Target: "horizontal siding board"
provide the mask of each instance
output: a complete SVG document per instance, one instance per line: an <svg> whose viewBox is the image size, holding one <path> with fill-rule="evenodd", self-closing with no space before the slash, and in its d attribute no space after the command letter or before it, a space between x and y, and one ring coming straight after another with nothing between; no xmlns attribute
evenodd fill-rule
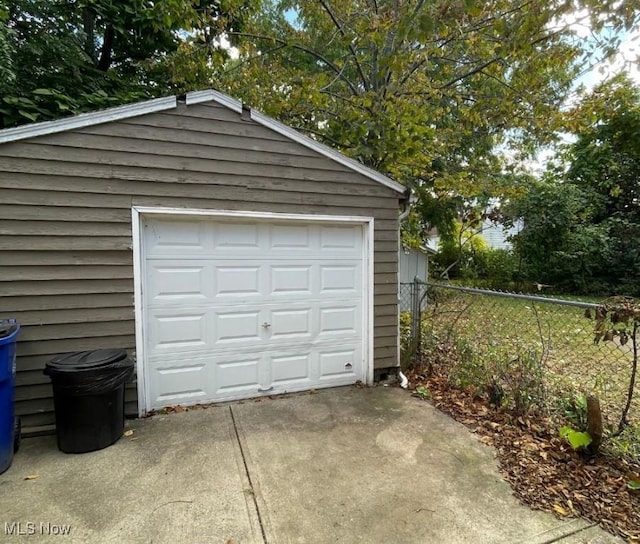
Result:
<svg viewBox="0 0 640 544"><path fill-rule="evenodd" d="M16 391L23 387L35 385L50 384L51 380L48 376L44 375L43 371L46 361L39 368L32 370L27 370L21 369L21 371L17 373L15 383Z"/></svg>
<svg viewBox="0 0 640 544"><path fill-rule="evenodd" d="M25 281L73 280L99 279L103 279L107 280L128 278L133 279L133 267L128 265L112 266L93 266L81 265L79 266L58 266L44 267L4 266L0 268L0 286L2 282Z"/></svg>
<svg viewBox="0 0 640 544"><path fill-rule="evenodd" d="M374 241L374 252L384 252L388 251L397 253L398 242L395 240L391 241Z"/></svg>
<svg viewBox="0 0 640 544"><path fill-rule="evenodd" d="M382 347L374 349L376 359L390 358L397 359L397 346L389 346L387 347ZM378 366L374 364L374 368L379 368Z"/></svg>
<svg viewBox="0 0 640 544"><path fill-rule="evenodd" d="M53 398L51 397L44 399L38 399L24 400L17 402L15 406L16 414L21 418L23 427L42 425L54 422L54 411ZM29 416L36 416L40 414L40 417L26 417Z"/></svg>
<svg viewBox="0 0 640 544"><path fill-rule="evenodd" d="M91 308L61 309L26 311L15 311L11 313L11 317L16 319L22 326L32 325L55 324L97 323L101 322L134 320L134 310L132 305L123 307Z"/></svg>
<svg viewBox="0 0 640 544"><path fill-rule="evenodd" d="M20 334L20 341L25 343L46 340L63 340L65 339L106 337L133 334L135 328L135 324L133 320L118 321L91 323L55 324L29 325L21 327Z"/></svg>
<svg viewBox="0 0 640 544"><path fill-rule="evenodd" d="M398 321L397 315L387 315L385 316L379 316L374 319L374 327L378 327L391 326L397 327Z"/></svg>
<svg viewBox="0 0 640 544"><path fill-rule="evenodd" d="M39 281L17 281L0 284L0 300L6 296L28 295L32 296L70 294L109 293L133 293L133 284L132 280L126 279L110 279L108 280L61 280Z"/></svg>
<svg viewBox="0 0 640 544"><path fill-rule="evenodd" d="M63 353L67 353L67 351L63 351L55 354L50 354L30 356L19 356L17 359L17 367L16 384L20 380L22 375L33 376L39 372L46 380L50 379L42 374L42 373L47 363L55 356Z"/></svg>
<svg viewBox="0 0 640 544"><path fill-rule="evenodd" d="M389 229L381 229L375 228L374 237L374 241L378 242L379 241L392 241L397 244L398 233L397 230Z"/></svg>
<svg viewBox="0 0 640 544"><path fill-rule="evenodd" d="M131 267L133 266L132 252L128 250L126 251L98 251L94 252L84 251L32 251L19 250L15 251L4 251L0 260L0 275L4 266L37 267L59 265L101 265L118 266L125 265Z"/></svg>
<svg viewBox="0 0 640 544"><path fill-rule="evenodd" d="M397 288L397 284L393 283L388 283L384 284L379 284L374 287L376 295L389 294L397 294L398 290Z"/></svg>
<svg viewBox="0 0 640 544"><path fill-rule="evenodd" d="M130 285L131 292L100 294L73 294L51 295L41 295L5 296L0 299L0 306L5 315L43 310L48 311L57 311L71 309L91 309L98 308L106 311L110 308L133 307L133 285Z"/></svg>
<svg viewBox="0 0 640 544"><path fill-rule="evenodd" d="M377 353L378 350L383 350L389 348L393 350L397 350L397 337L394 332L393 336L374 336L374 353Z"/></svg>
<svg viewBox="0 0 640 544"><path fill-rule="evenodd" d="M397 299L391 303L382 303L377 297L374 309L374 317L376 318L382 316L397 315L398 308L397 303ZM384 296L388 298L387 294Z"/></svg>
<svg viewBox="0 0 640 544"><path fill-rule="evenodd" d="M4 220L0 220L0 235L11 236L77 236L79 232L86 236L113 237L131 236L131 225L127 223L76 222L46 221Z"/></svg>
<svg viewBox="0 0 640 544"><path fill-rule="evenodd" d="M124 349L134 349L135 339L133 335L123 335L119 336L104 336L92 338L88 337L84 338L72 338L56 340L32 341L27 342L19 340L17 346L17 353L18 357L26 356L45 355L53 355L78 351L83 351L97 349L119 348Z"/></svg>
<svg viewBox="0 0 640 544"><path fill-rule="evenodd" d="M0 219L9 220L32 221L54 221L73 222L130 223L131 219L131 214L129 210L125 209L97 208L87 209L88 208L65 206L66 207L43 206L31 206L0 204Z"/></svg>
<svg viewBox="0 0 640 544"><path fill-rule="evenodd" d="M392 263L395 268L398 257L397 253L391 252L381 252L380 255L376 255L376 262L381 263Z"/></svg>
<svg viewBox="0 0 640 544"><path fill-rule="evenodd" d="M394 325L385 325L375 324L375 334L376 338L387 338L392 340L385 340L392 343L388 345L395 345L395 340L397 332L397 327Z"/></svg>
<svg viewBox="0 0 640 544"><path fill-rule="evenodd" d="M395 368L399 368L399 364L397 356L389 356L387 357L380 357L376 359L375 369Z"/></svg>
<svg viewBox="0 0 640 544"><path fill-rule="evenodd" d="M60 207L67 208L71 202L76 206L92 209L107 207L116 208L130 212L132 201L131 195L124 195L102 194L97 199L95 194L87 194L80 192L61 192L37 189L13 189L9 187L12 175L0 172L0 192L2 196L2 202L11 205ZM21 174L14 180L14 184L25 181L19 186L23 187L33 184L33 179L45 177L39 175L33 176L25 174Z"/></svg>
<svg viewBox="0 0 640 544"><path fill-rule="evenodd" d="M222 148L239 149L245 149L270 153L289 154L301 157L318 157L317 153L301 145L288 141L282 141L255 137L239 136L227 134L206 133L188 130L177 131L172 128L165 128L156 126L152 127L122 122L94 126L75 130L76 134L86 134L133 138L140 140L159 141L180 144L192 144Z"/></svg>
<svg viewBox="0 0 640 544"><path fill-rule="evenodd" d="M18 248L22 248L33 251L38 250L46 251L49 250L68 250L72 251L79 250L87 251L102 250L122 250L131 249L131 237L105 237L59 236L48 236L44 237L34 236L13 236L11 237L0 237L0 250L14 250Z"/></svg>
<svg viewBox="0 0 640 544"><path fill-rule="evenodd" d="M16 402L27 401L39 399L49 399L52 395L52 387L50 381L49 383L33 384L27 386L17 387L15 391L15 398Z"/></svg>
<svg viewBox="0 0 640 544"><path fill-rule="evenodd" d="M374 273L374 285L384 285L392 283L393 284L397 284L397 274L393 273L386 273Z"/></svg>

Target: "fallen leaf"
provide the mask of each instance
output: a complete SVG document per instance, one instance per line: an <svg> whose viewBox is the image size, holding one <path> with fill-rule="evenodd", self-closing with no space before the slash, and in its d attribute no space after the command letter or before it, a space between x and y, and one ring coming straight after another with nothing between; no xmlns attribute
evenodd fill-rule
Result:
<svg viewBox="0 0 640 544"><path fill-rule="evenodd" d="M565 516L569 515L569 513L566 509L561 506L557 504L554 504L553 507L554 510L559 514L563 516Z"/></svg>
<svg viewBox="0 0 640 544"><path fill-rule="evenodd" d="M39 475L35 474L31 474L24 477L25 482L26 481L35 480L39 478Z"/></svg>
<svg viewBox="0 0 640 544"><path fill-rule="evenodd" d="M123 433L124 438L125 437L129 437L133 435L134 434L134 430L128 430Z"/></svg>

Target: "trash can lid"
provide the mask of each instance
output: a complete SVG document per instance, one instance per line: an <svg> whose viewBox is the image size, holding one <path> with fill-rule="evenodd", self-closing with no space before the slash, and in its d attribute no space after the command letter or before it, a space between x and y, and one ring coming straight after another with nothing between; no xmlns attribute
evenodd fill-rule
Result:
<svg viewBox="0 0 640 544"><path fill-rule="evenodd" d="M19 325L13 318L8 320L0 320L0 339L6 338L11 336L19 329Z"/></svg>
<svg viewBox="0 0 640 544"><path fill-rule="evenodd" d="M46 368L60 372L66 372L79 371L98 368L105 367L123 360L127 357L126 351L121 349L102 349L96 350L70 353L54 357L46 364Z"/></svg>

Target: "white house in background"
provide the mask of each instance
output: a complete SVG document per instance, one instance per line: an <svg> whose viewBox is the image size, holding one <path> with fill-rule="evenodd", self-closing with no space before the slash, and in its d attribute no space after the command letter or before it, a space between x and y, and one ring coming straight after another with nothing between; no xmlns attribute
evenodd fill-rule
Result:
<svg viewBox="0 0 640 544"><path fill-rule="evenodd" d="M508 240L509 237L514 235L521 231L523 227L522 221L518 221L514 226L508 229L500 225L487 220L485 220L482 225L480 233L491 249L511 249L512 245Z"/></svg>
<svg viewBox="0 0 640 544"><path fill-rule="evenodd" d="M523 227L522 221L518 221L513 227L507 229L501 225L492 222L488 220L484 220L480 229L479 234L486 242L489 247L493 249L511 249L512 245L508 240L509 237L514 235L521 231ZM436 230L430 236L426 246L430 251L437 252L439 248L440 237Z"/></svg>

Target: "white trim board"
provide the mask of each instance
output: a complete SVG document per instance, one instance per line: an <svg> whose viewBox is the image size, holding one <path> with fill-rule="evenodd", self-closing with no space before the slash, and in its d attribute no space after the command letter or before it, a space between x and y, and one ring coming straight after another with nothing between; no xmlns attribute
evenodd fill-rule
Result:
<svg viewBox="0 0 640 544"><path fill-rule="evenodd" d="M50 121L36 123L0 130L0 144L18 141L29 138L47 135L134 117L146 114L176 109L179 100L176 95L137 103L119 106L95 112L85 113ZM255 110L250 110L251 120L334 161L403 195L408 192L404 186L331 148L308 137L288 126ZM210 102L215 102L241 115L243 107L241 102L219 91L209 89L186 93L184 102L186 106Z"/></svg>
<svg viewBox="0 0 640 544"><path fill-rule="evenodd" d="M357 216L342 216L240 211L152 207L132 206L133 259L134 279L134 298L136 361L138 404L139 416L145 416L149 410L147 399L147 377L145 371L145 343L146 333L144 319L144 290L143 279L145 275L144 253L142 235L140 226L143 216L188 217L232 218L271 221L291 221L360 224L363 228L363 322L365 338L363 338L363 376L367 384L372 384L374 376L374 223L373 217Z"/></svg>
<svg viewBox="0 0 640 544"><path fill-rule="evenodd" d="M173 96L164 98L160 98L137 103L119 106L95 112L85 113L50 121L29 124L7 129L0 130L0 144L45 135L91 126L175 108L178 100Z"/></svg>

